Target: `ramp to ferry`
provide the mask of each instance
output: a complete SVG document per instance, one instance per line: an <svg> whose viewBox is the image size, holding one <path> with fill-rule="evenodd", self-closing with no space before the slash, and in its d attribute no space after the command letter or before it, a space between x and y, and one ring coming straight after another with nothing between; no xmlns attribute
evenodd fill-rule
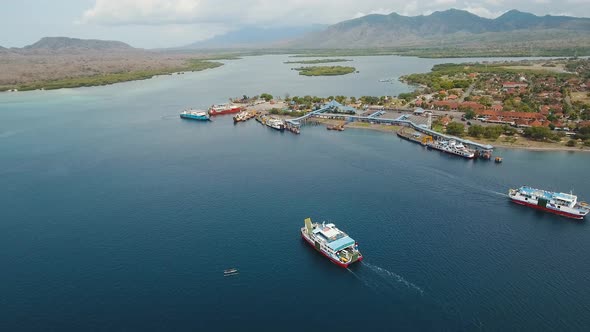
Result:
<svg viewBox="0 0 590 332"><path fill-rule="evenodd" d="M350 122L354 122L354 121L396 125L401 126L408 126L419 132L429 135L437 139L452 140L471 146L483 151L492 151L494 147L488 144L482 144L465 139L440 133L430 129L430 123L417 123L413 121L411 116L407 114L404 114L395 119L378 117L383 114L381 111L377 111L367 116L351 115L347 114L329 113L331 111L344 108L345 106L335 101L331 101L318 109L298 118L287 120L288 123L294 126L301 126L301 122L312 117L318 117L342 120Z"/></svg>

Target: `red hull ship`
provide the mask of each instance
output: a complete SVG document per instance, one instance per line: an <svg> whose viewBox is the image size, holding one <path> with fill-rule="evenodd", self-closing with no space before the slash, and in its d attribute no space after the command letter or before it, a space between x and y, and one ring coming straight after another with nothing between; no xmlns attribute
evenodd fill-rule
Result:
<svg viewBox="0 0 590 332"><path fill-rule="evenodd" d="M305 221L305 227L301 228L301 235L304 240L315 249L335 264L341 267L347 268L351 264L362 261L363 257L358 250L358 244L351 238L347 234L336 228L334 224L324 224L313 223L308 217Z"/></svg>
<svg viewBox="0 0 590 332"><path fill-rule="evenodd" d="M220 105L214 105L209 108L209 114L213 116L216 115L229 114L238 113L242 111L243 107L233 104L222 104Z"/></svg>

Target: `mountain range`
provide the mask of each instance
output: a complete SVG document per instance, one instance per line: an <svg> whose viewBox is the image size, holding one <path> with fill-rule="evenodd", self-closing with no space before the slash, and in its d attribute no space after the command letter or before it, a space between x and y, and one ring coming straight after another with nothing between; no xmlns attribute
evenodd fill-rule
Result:
<svg viewBox="0 0 590 332"><path fill-rule="evenodd" d="M90 39L83 39L64 37L44 37L35 43L21 48L5 48L0 45L0 53L31 54L60 53L75 53L98 52L125 52L139 50L127 44L119 41L113 41Z"/></svg>
<svg viewBox="0 0 590 332"><path fill-rule="evenodd" d="M290 43L291 48L356 48L379 47L407 47L440 45L451 46L463 46L479 44L488 42L492 43L503 42L514 43L529 42L545 44L564 42L582 41L586 46L590 45L590 19L561 16L537 16L533 14L512 10L495 19L484 18L463 10L452 9L444 11L436 12L426 16L404 16L394 13L387 15L373 14L335 24L320 31L310 33Z"/></svg>
<svg viewBox="0 0 590 332"><path fill-rule="evenodd" d="M590 53L590 18L582 18L562 16L537 16L533 14L512 10L494 19L484 18L463 10L451 9L424 16L405 16L394 13L387 15L373 14L327 26L315 25L304 27L274 28L247 27L218 36L175 49L193 51L203 49L292 49L353 49L376 48L415 49L427 48L436 49L472 49L482 50L481 54L492 53L499 51L526 49L528 54L532 50L558 50L562 53L575 53L570 51L585 50L581 53ZM60 37L46 37L33 44L20 48L5 48L0 46L0 54L55 54L118 53L141 52L145 50L134 48L124 42Z"/></svg>
<svg viewBox="0 0 590 332"><path fill-rule="evenodd" d="M193 43L182 48L188 49L236 48L268 47L285 45L294 39L299 38L308 33L322 30L327 25L312 25L301 27L288 27L266 28L256 27L252 26L246 27L217 36L210 39Z"/></svg>
<svg viewBox="0 0 590 332"><path fill-rule="evenodd" d="M31 45L25 46L24 49L31 50L60 50L67 49L90 50L130 50L134 48L129 45L119 41L110 41L91 39L83 39L63 37L44 37L37 42Z"/></svg>

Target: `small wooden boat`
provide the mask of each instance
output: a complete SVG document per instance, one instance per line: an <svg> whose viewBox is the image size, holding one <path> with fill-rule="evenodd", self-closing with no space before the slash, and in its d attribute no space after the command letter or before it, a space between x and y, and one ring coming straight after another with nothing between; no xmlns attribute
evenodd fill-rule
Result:
<svg viewBox="0 0 590 332"><path fill-rule="evenodd" d="M503 161L501 157L496 157L495 159L495 163L502 163L502 161Z"/></svg>

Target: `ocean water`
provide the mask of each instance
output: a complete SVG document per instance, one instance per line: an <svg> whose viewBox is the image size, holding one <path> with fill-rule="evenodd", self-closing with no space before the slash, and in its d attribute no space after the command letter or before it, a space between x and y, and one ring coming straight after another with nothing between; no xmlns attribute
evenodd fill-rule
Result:
<svg viewBox="0 0 590 332"><path fill-rule="evenodd" d="M524 184L555 190L576 192L581 198L590 199L589 153L496 150L505 162L466 161L426 149L388 134L363 130L327 131L322 127L305 127L300 135L276 132L253 121L234 125L230 116L217 117L210 123L180 120L177 112L188 106L204 107L231 97L268 91L274 94L361 95L396 94L410 89L404 85L378 82L408 72L427 71L433 63L457 61L391 57L353 58L360 74L331 78L303 78L288 70L286 55L245 58L214 70L103 87L0 95L0 317L0 331L265 330L453 330L585 330L590 324L590 235L587 222L573 221L511 204L505 195L506 189ZM333 222L357 240L366 260L347 269L336 267L301 240L299 230L305 217ZM224 279L223 270L232 267L240 269L239 276Z"/></svg>

